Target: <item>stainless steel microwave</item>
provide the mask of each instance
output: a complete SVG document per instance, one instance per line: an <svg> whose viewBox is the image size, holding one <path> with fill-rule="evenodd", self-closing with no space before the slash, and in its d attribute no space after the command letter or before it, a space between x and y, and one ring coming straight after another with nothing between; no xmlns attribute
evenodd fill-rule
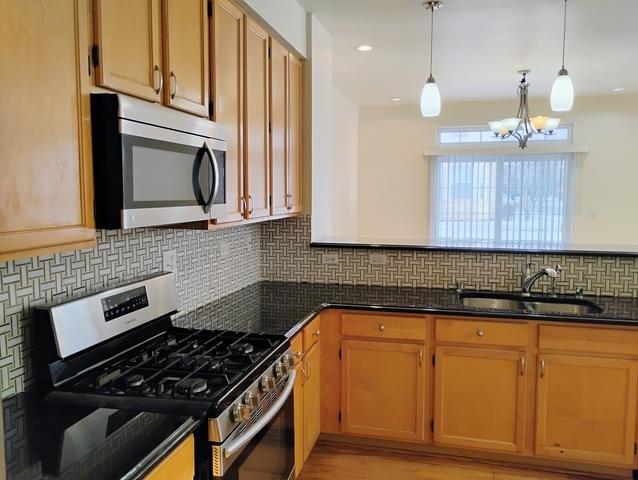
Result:
<svg viewBox="0 0 638 480"><path fill-rule="evenodd" d="M92 124L96 228L125 229L209 220L224 215L226 203L226 143L223 128L211 121L120 94L100 93L91 95L91 118Z"/></svg>

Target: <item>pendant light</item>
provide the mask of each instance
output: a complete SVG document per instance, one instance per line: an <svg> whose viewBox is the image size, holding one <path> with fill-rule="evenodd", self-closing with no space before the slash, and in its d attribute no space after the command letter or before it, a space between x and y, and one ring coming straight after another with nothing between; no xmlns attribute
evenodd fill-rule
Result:
<svg viewBox="0 0 638 480"><path fill-rule="evenodd" d="M421 109L421 113L423 117L435 117L439 116L441 108L441 98L439 90L435 80L432 74L433 44L434 11L442 6L442 1L427 1L423 4L431 13L431 20L430 31L431 35L430 40L430 73L422 90L420 103Z"/></svg>
<svg viewBox="0 0 638 480"><path fill-rule="evenodd" d="M565 67L566 20L567 14L567 0L564 0L564 22L563 41L562 62L562 66L558 73L558 75L553 84L551 92L551 107L553 111L569 111L572 109L574 101L574 91L573 84Z"/></svg>

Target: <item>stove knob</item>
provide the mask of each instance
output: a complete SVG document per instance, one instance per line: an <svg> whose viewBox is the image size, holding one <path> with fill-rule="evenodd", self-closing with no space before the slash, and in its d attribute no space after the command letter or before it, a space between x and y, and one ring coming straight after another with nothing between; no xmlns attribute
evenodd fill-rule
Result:
<svg viewBox="0 0 638 480"><path fill-rule="evenodd" d="M286 375L289 371L288 365L282 361L279 361L275 366L275 374L277 378L280 378Z"/></svg>
<svg viewBox="0 0 638 480"><path fill-rule="evenodd" d="M273 376L269 375L265 375L261 380L261 388L264 393L270 392L276 388L276 384L275 379Z"/></svg>
<svg viewBox="0 0 638 480"><path fill-rule="evenodd" d="M238 403L233 409L232 413L234 422L236 423L240 423L246 420L250 417L250 411L248 407L242 403Z"/></svg>
<svg viewBox="0 0 638 480"><path fill-rule="evenodd" d="M285 354L282 358L283 363L288 367L288 370L292 370L295 366L295 362L294 357L293 355Z"/></svg>
<svg viewBox="0 0 638 480"><path fill-rule="evenodd" d="M256 393L252 392L247 392L249 393L246 393L244 401L248 408L252 410L258 407L259 405L259 397Z"/></svg>

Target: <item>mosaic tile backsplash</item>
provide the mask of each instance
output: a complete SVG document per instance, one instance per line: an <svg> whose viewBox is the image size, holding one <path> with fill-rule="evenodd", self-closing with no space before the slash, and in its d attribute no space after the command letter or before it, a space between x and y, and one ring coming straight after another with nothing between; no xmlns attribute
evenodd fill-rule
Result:
<svg viewBox="0 0 638 480"><path fill-rule="evenodd" d="M403 250L384 250L387 260L386 265L370 265L369 258L371 250L367 249L310 247L310 216L287 219L264 224L262 228L262 280L378 285L439 288L450 288L459 280L467 288L502 290L511 290L519 288L523 266L530 261L537 268L560 264L563 270L556 284L557 289L566 293L575 292L576 288L583 287L588 294L638 297L638 257L568 256L564 255L450 252ZM337 253L338 265L322 263L322 256L327 253ZM541 278L536 287L549 288L549 281Z"/></svg>
<svg viewBox="0 0 638 480"><path fill-rule="evenodd" d="M3 398L27 389L32 381L30 353L33 344L30 311L32 306L87 293L130 279L160 271L162 267L162 252L176 249L178 262L177 287L181 312L190 312L226 295L261 280L447 288L462 280L467 288L507 290L518 288L522 266L530 261L537 266L562 264L563 272L556 286L564 292L573 292L578 286L593 294L638 297L638 258L441 252L386 250L387 265L375 266L369 264L370 249L310 248L310 216L305 216L254 225L233 227L211 232L163 229L140 229L132 231L98 231L96 248L0 263L0 391ZM339 265L323 264L322 257L326 253L337 253ZM189 325L193 318L186 316L176 321ZM547 280L539 282L547 288Z"/></svg>
<svg viewBox="0 0 638 480"><path fill-rule="evenodd" d="M258 224L224 229L211 232L163 229L139 229L131 231L111 231L101 230L97 232L97 244L95 248L0 263L0 388L3 398L27 389L31 381L30 351L32 343L31 307L101 289L128 280L162 270L162 251L175 250L177 254L177 292L181 312L187 312L258 281L260 277L260 244L261 228Z"/></svg>

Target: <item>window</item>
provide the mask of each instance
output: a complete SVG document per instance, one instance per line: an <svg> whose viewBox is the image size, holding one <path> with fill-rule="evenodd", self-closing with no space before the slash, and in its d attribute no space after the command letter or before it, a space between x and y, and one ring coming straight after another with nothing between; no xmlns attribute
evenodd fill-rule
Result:
<svg viewBox="0 0 638 480"><path fill-rule="evenodd" d="M435 239L442 244L478 244L520 247L538 247L554 245L568 241L572 217L573 155L569 153L551 154L483 155L453 155L437 156L434 160L433 191L434 201L433 230Z"/></svg>
<svg viewBox="0 0 638 480"><path fill-rule="evenodd" d="M501 139L497 137L486 127L442 127L437 130L437 144L442 145L477 144L518 142L516 138L512 137ZM557 142L571 142L573 126L565 123L565 125L560 125L552 135L536 134L530 138L529 142L542 142L546 141Z"/></svg>

